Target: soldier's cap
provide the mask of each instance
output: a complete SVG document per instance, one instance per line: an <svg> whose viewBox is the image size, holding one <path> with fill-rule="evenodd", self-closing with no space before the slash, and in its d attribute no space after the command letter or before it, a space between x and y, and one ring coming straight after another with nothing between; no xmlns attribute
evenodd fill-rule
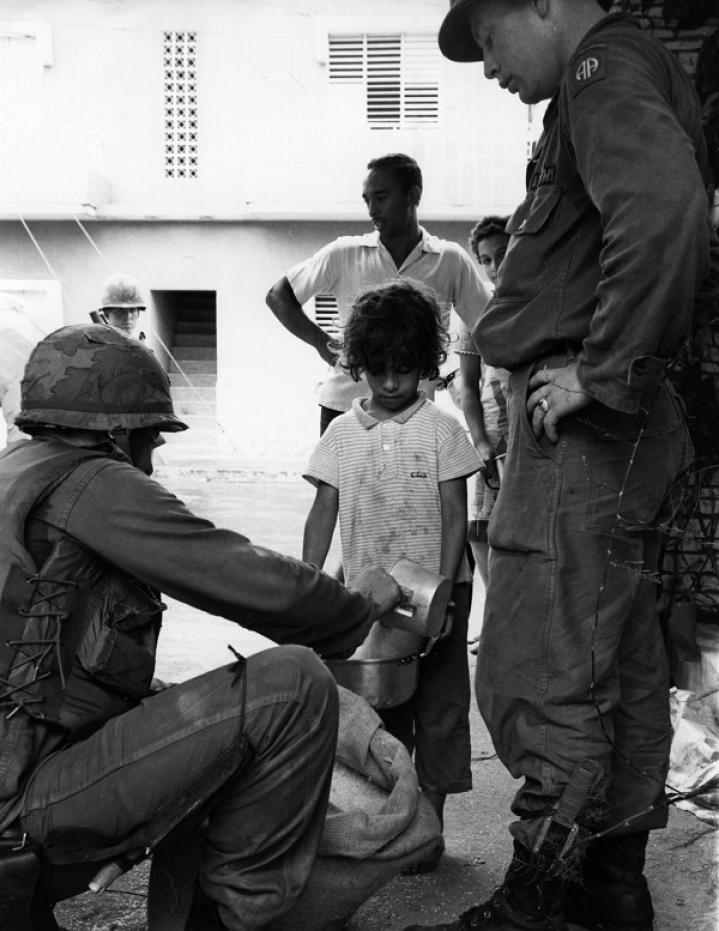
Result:
<svg viewBox="0 0 719 931"><path fill-rule="evenodd" d="M450 0L450 8L441 25L438 36L439 47L443 55L450 60L458 62L474 62L483 60L483 54L472 35L469 23L469 13L472 6L482 0ZM597 0L605 11L609 10L612 0Z"/></svg>

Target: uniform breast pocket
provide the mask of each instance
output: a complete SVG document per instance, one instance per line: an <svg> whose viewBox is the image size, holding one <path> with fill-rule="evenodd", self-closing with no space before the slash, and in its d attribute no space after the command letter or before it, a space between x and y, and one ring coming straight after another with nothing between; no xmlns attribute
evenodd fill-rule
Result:
<svg viewBox="0 0 719 931"><path fill-rule="evenodd" d="M154 671L156 648L160 625L160 616L165 607L151 591L138 583L110 573L96 589L89 603L86 629L77 654L78 661L91 676L116 691L134 698L146 697Z"/></svg>
<svg viewBox="0 0 719 931"><path fill-rule="evenodd" d="M554 222L562 194L559 188L551 187L534 193L519 206L508 222L506 229L512 236L500 273L502 296L518 294L534 294L542 290L551 273L555 236L553 230Z"/></svg>

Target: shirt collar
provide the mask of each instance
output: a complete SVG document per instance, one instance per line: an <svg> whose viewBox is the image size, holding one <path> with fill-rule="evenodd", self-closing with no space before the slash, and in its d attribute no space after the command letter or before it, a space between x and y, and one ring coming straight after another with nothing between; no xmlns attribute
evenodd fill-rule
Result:
<svg viewBox="0 0 719 931"><path fill-rule="evenodd" d="M360 423L364 428L368 430L379 424L391 421L402 424L406 423L420 408L427 400L425 392L420 390L416 401L406 409L391 417L384 420L379 420L362 408L362 402L367 398L355 398L352 403L352 409Z"/></svg>
<svg viewBox="0 0 719 931"><path fill-rule="evenodd" d="M419 247L422 252L434 253L439 254L442 250L439 237L433 235L429 233L420 225L421 239L415 248ZM361 236L363 246L370 248L379 248L381 244L379 232L376 230Z"/></svg>

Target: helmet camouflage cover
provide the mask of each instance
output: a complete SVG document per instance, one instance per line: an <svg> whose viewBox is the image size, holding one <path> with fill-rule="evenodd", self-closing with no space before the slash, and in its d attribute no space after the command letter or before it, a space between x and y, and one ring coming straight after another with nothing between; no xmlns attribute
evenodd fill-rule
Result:
<svg viewBox="0 0 719 931"><path fill-rule="evenodd" d="M132 429L155 426L164 431L175 432L187 429L187 425L175 417L168 376L152 351L105 325L74 325L58 329L39 342L29 357L22 382L22 408L16 420L17 425L29 433L36 424L106 432L115 429Z"/></svg>

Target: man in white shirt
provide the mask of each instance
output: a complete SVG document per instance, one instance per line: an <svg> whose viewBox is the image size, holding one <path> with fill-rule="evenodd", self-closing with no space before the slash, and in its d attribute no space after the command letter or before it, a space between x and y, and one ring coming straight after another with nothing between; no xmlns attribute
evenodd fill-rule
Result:
<svg viewBox="0 0 719 931"><path fill-rule="evenodd" d="M422 193L422 173L415 160L405 154L391 154L370 161L361 193L376 232L358 236L340 237L322 248L308 259L292 267L268 292L266 302L279 321L295 336L312 346L333 370L320 387L321 433L335 416L350 409L354 398L368 394L365 380L356 382L341 367L330 336L304 313L303 305L317 294L331 294L337 299L339 329L344 326L355 298L362 291L396 278L408 278L422 281L436 293L446 327L452 307L471 330L489 296L468 255L459 244L430 235L418 222L417 212ZM432 398L433 386L426 383L421 386Z"/></svg>

